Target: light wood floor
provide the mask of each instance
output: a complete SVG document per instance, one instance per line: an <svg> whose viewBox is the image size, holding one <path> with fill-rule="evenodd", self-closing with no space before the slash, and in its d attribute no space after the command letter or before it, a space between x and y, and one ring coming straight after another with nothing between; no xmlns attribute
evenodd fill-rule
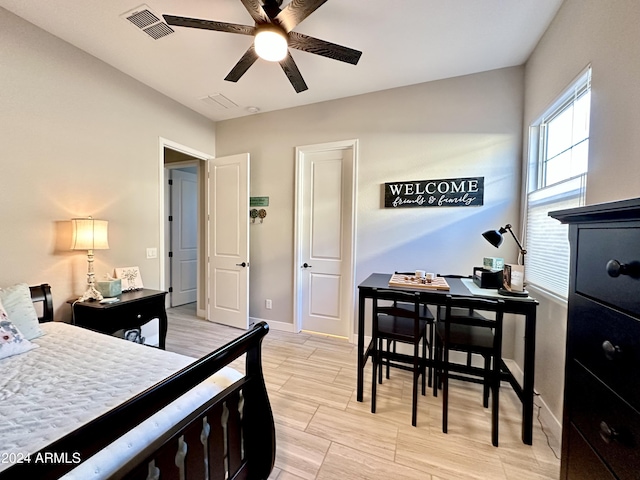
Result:
<svg viewBox="0 0 640 480"><path fill-rule="evenodd" d="M284 480L311 479L382 479L452 480L457 479L516 479L527 480L558 479L559 461L549 446L539 424L535 424L533 446L524 445L520 439L520 405L514 392L506 385L501 390L500 447L492 447L490 440L490 412L482 407L480 387L462 382L451 381L449 434L441 432L441 397L434 398L429 392L419 399L418 426L413 428L410 421L411 381L409 373L392 369L391 378L378 387L377 414L370 414L370 365L365 373L365 397L363 402L356 402L356 347L345 340L314 334L292 334L271 329L263 343L263 368L276 424L277 457L271 479ZM168 350L195 357L204 355L240 334L240 330L215 324L196 318L194 305L169 309ZM242 371L244 367L242 359L232 365ZM551 444L559 456L559 443L552 439Z"/></svg>

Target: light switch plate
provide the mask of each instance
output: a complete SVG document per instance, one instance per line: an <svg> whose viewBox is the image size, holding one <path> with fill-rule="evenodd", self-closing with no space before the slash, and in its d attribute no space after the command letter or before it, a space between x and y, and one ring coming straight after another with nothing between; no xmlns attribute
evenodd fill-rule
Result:
<svg viewBox="0 0 640 480"><path fill-rule="evenodd" d="M146 251L146 255L147 259L152 259L157 258L157 248L147 248Z"/></svg>

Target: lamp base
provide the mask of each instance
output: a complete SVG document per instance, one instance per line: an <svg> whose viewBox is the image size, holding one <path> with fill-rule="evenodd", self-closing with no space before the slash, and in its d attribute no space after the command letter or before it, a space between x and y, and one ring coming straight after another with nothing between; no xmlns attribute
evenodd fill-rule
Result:
<svg viewBox="0 0 640 480"><path fill-rule="evenodd" d="M83 295L77 300L81 302L89 300L94 300L99 301L104 299L103 295L92 285L90 285Z"/></svg>
<svg viewBox="0 0 640 480"><path fill-rule="evenodd" d="M522 297L528 297L529 295L528 291L524 290L522 291L518 291L508 290L504 288L500 287L498 290L498 293L505 296Z"/></svg>

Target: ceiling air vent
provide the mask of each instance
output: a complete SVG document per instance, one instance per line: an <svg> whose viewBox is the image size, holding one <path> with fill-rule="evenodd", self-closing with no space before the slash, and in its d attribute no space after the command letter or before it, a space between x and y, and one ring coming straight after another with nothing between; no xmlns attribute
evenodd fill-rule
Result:
<svg viewBox="0 0 640 480"><path fill-rule="evenodd" d="M200 99L208 105L217 109L222 110L235 108L239 106L223 95L219 93L215 93L208 96L204 97Z"/></svg>
<svg viewBox="0 0 640 480"><path fill-rule="evenodd" d="M157 15L151 11L147 5L141 5L135 9L121 15L121 17L125 19L154 39L158 39L174 33L173 29L163 22L159 15Z"/></svg>

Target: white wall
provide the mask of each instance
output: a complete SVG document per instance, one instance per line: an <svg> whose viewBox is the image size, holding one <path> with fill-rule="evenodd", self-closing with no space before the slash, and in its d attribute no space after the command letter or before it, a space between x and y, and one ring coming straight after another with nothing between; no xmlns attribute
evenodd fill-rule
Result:
<svg viewBox="0 0 640 480"><path fill-rule="evenodd" d="M163 137L198 150L213 154L215 149L214 124L87 54L0 8L0 219L4 228L0 240L0 286L18 282L33 284L45 282L52 284L57 319L69 319L70 311L65 302L83 292L86 284L86 253L69 251L69 218L89 215L109 221L110 250L96 252L96 274L100 276L118 266L139 265L145 286L157 289L160 285L160 259L146 260L146 247L160 247L159 137Z"/></svg>
<svg viewBox="0 0 640 480"><path fill-rule="evenodd" d="M307 106L216 123L216 156L248 151L251 155L251 195L271 197L265 222L251 226L251 257L250 314L254 317L292 323L293 273L293 246L295 146L359 138L356 267L356 284L372 273L421 268L440 273L470 274L474 266L480 265L484 256L501 254L511 261L516 261L515 242L508 242L498 251L481 237L482 231L509 223L518 225L520 179L523 85L523 68L516 67L401 88ZM485 204L481 207L382 209L384 182L462 177L485 176ZM273 299L273 310L264 309L265 298Z"/></svg>
<svg viewBox="0 0 640 480"><path fill-rule="evenodd" d="M589 163L586 203L591 204L640 196L640 85L640 3L636 0L617 0L613 2L598 0L565 0L557 15L526 64L525 81L524 139L528 136L527 128L578 75L589 63L593 67ZM540 303L537 332L536 387L556 419L561 421L566 331L566 303L558 302L539 294Z"/></svg>

